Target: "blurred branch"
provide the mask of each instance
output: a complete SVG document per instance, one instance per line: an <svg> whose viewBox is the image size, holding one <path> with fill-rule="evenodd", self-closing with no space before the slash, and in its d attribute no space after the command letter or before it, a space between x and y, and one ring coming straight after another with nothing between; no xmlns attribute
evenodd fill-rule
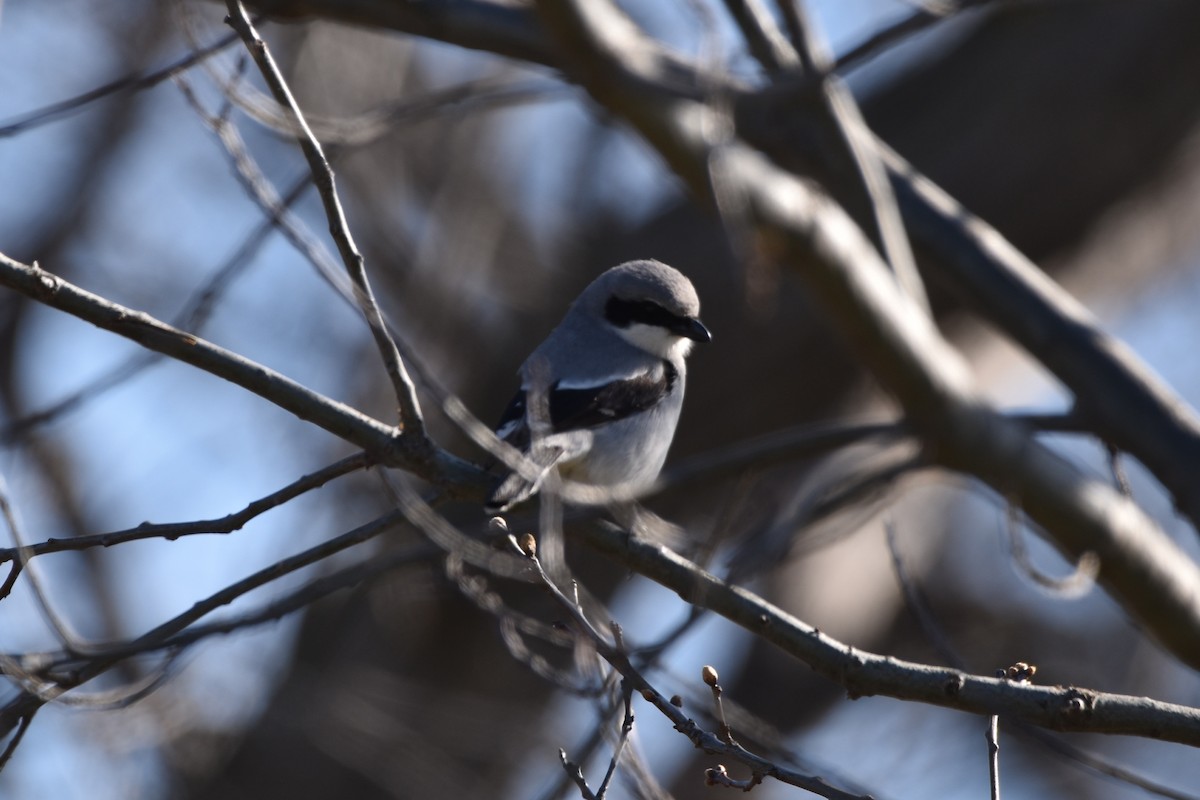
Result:
<svg viewBox="0 0 1200 800"><path fill-rule="evenodd" d="M709 164L725 161L721 175L746 202L759 234L771 240L786 262L800 269L806 284L857 351L861 360L897 399L936 463L976 476L1001 494L1020 496L1023 509L1070 555L1094 549L1104 565L1101 581L1117 599L1184 663L1200 667L1200 568L1135 504L1039 444L1027 427L1007 419L987 405L974 387L967 363L940 334L918 303L898 287L876 250L844 211L816 186L789 173L742 143L723 141L718 149L710 142L713 112L653 55L659 49L621 12L605 2L541 2L548 28L576 58L575 75L598 101L633 124L701 199L712 200Z"/></svg>
<svg viewBox="0 0 1200 800"><path fill-rule="evenodd" d="M142 312L127 308L84 290L34 265L25 265L0 253L0 283L48 306L53 307L233 383L363 449L381 463L411 471L456 496L481 498L489 480L478 468L438 448L415 446L410 438L398 434L396 430L348 406L324 396L260 364L166 324Z"/></svg>
<svg viewBox="0 0 1200 800"><path fill-rule="evenodd" d="M926 314L930 313L928 300L880 154L878 143L866 124L851 91L833 71L834 64L813 30L803 4L789 4L788 19L799 60L804 70L793 99L812 128L811 140L820 157L811 160L808 173L824 184L827 189L846 209L875 245L894 274L899 285Z"/></svg>
<svg viewBox="0 0 1200 800"><path fill-rule="evenodd" d="M165 674L165 669L182 649L204 639L272 622L306 607L326 596L415 561L428 558L438 551L424 546L378 554L359 563L313 580L249 613L204 625L193 624L198 618L230 602L238 596L356 544L360 544L392 528L403 519L399 512L393 512L258 572L196 604L188 611L161 625L134 641L114 646L83 658L67 654L26 654L17 658L0 656L0 672L19 679L25 674L38 685L35 689L25 685L21 693L0 708L0 739L18 728L0 763L0 767L15 748L25 727L39 708L46 702L64 699L64 693L102 674L127 658L158 650L169 650L172 656L146 680L116 696L117 703L135 699L156 687ZM54 680L46 680L28 672L21 664L30 664L40 673L57 672ZM93 698L80 698L85 705Z"/></svg>
<svg viewBox="0 0 1200 800"><path fill-rule="evenodd" d="M621 675L628 687L639 692L642 697L671 721L676 730L688 737L696 747L707 753L731 757L750 768L759 783L763 777L771 777L781 782L796 786L832 800L865 800L861 796L850 794L827 784L823 779L783 767L748 751L737 744L702 729L679 708L654 688L630 660L622 644L619 627L614 624L611 638L596 629L575 601L567 596L544 569L533 548L522 548L513 537L514 548L523 554L533 566L539 579L569 615L578 634L587 638L604 660Z"/></svg>
<svg viewBox="0 0 1200 800"><path fill-rule="evenodd" d="M1065 600L1080 598L1092 589L1101 568L1101 562L1094 552L1088 551L1083 552L1074 565L1071 573L1061 578L1055 578L1044 573L1034 564L1024 542L1022 513L1016 503L1009 503L1005 514L1008 549L1015 571L1041 590L1058 599Z"/></svg>
<svg viewBox="0 0 1200 800"><path fill-rule="evenodd" d="M20 717L15 731L10 738L2 753L0 753L0 770L3 770L11 758L16 749L20 744L32 721L33 717L33 711Z"/></svg>
<svg viewBox="0 0 1200 800"><path fill-rule="evenodd" d="M835 69L839 71L850 70L884 52L904 39L928 29L949 17L975 7L989 4L998 5L1009 0L952 0L948 3L932 4L923 3L913 13L877 31L839 57ZM784 0L785 4L799 4L802 0Z"/></svg>
<svg viewBox="0 0 1200 800"><path fill-rule="evenodd" d="M330 576L242 618L203 627L193 626L198 620L243 595L349 548L373 539L403 522L404 516L397 510L267 567L195 603L186 611L161 624L134 640L95 649L81 656L70 652L56 654L28 654L0 659L0 673L13 673L13 664L45 683L44 688L34 692L27 688L0 708L0 737L8 735L14 727L33 714L42 705L102 674L132 656L164 649L174 649L208 636L266 622L310 604L325 594L355 583L362 578L362 571L347 570L338 578ZM363 568L368 571L375 566L367 561Z"/></svg>
<svg viewBox="0 0 1200 800"><path fill-rule="evenodd" d="M69 114L81 110L92 102L123 91L137 91L151 87L183 72L239 40L236 33L228 33L210 44L197 48L164 68L151 72L126 76L79 95L29 112L6 122L0 123L0 138L17 135L28 129L49 123Z"/></svg>
<svg viewBox="0 0 1200 800"><path fill-rule="evenodd" d="M50 599L50 595L36 570L27 569L27 559L21 557L13 566L11 574L12 582L22 571L28 575L27 581L31 589L36 603L44 618L62 645L71 651L83 651L89 646L78 636L65 617L59 614ZM8 493L7 482L0 475L0 515L4 520L15 545L15 550L19 553L24 552L24 537L19 520ZM12 583L7 580L4 587L5 592L10 591Z"/></svg>
<svg viewBox="0 0 1200 800"><path fill-rule="evenodd" d="M1041 362L1074 393L1075 414L1085 420L1100 438L1139 458L1171 494L1178 509L1200 530L1200 473L1194 467L1200 460L1200 415L1142 361L1126 344L1106 332L1090 311L980 218L976 217L886 146L882 149L904 218L914 239L932 255L939 274L973 311L1001 329Z"/></svg>
<svg viewBox="0 0 1200 800"><path fill-rule="evenodd" d="M668 467L643 494L650 495L695 482L712 480L749 469L759 470L783 463L826 455L841 448L870 439L891 442L912 434L901 422L822 422L791 427L740 441L681 460Z"/></svg>
<svg viewBox="0 0 1200 800"><path fill-rule="evenodd" d="M252 0L246 4L269 18L299 20L315 17L351 24L401 31L474 49L484 50L522 61L554 66L557 60L553 45L543 35L535 13L527 7L488 0L457 0L450 4L395 0Z"/></svg>
<svg viewBox="0 0 1200 800"><path fill-rule="evenodd" d="M1088 773L1099 774L1137 787L1149 793L1174 800L1200 800L1200 795L1175 790L1069 743L1052 732L1017 720L1009 719L1007 723L1010 733L1033 740L1046 749L1060 756L1071 765ZM885 521L885 533L892 564L907 607L944 663L959 670L966 671L967 665L938 623L926 597L907 570L898 547L895 524L889 519Z"/></svg>
<svg viewBox="0 0 1200 800"><path fill-rule="evenodd" d="M328 595L357 586L362 583L396 569L427 560L436 555L437 551L427 546L422 545L374 554L360 562L319 577L250 612L224 620L191 625L165 640L148 645L149 649L179 649L216 635L223 635L277 621L288 615L307 608Z"/></svg>
<svg viewBox="0 0 1200 800"><path fill-rule="evenodd" d="M842 643L742 588L728 583L669 550L634 538L611 525L596 524L579 531L589 545L704 608L713 611L810 666L815 671L845 687L851 697L882 695L985 715L1000 714L1053 730L1133 735L1200 747L1200 709L1139 697L1111 694L1073 687L1053 687L1011 683L1002 679L973 675L954 669L928 666L868 652Z"/></svg>
<svg viewBox="0 0 1200 800"><path fill-rule="evenodd" d="M319 276L340 295L350 298L353 306L353 291L348 278L321 243L289 208L250 154L236 126L229 121L227 113L233 106L228 101L220 114L211 114L203 106L187 80L177 76L175 82L188 104L215 136L232 165L239 182L251 199L263 212L265 218L271 220L284 237L314 268Z"/></svg>
<svg viewBox="0 0 1200 800"><path fill-rule="evenodd" d="M240 0L228 0L229 23L241 37L260 70L277 102L290 111L299 129L297 140L309 164L329 222L330 231L355 289L356 299L375 339L399 403L404 437L408 439L410 448L432 450L433 446L426 433L424 421L414 386L380 310L365 270L365 260L355 244L337 193L334 173L318 141L309 128L302 112L277 66L265 42L260 38Z"/></svg>
<svg viewBox="0 0 1200 800"><path fill-rule="evenodd" d="M1103 330L1093 315L982 220L969 213L884 145L880 145L901 214L914 243L941 277L948 280L972 309L1014 338L1073 391L1078 413L1088 419L1098 435L1137 457L1160 480L1195 527L1200 528L1200 475L1193 466L1200 461L1200 417L1124 345ZM277 17L315 16L403 32L561 68L563 48L546 40L541 24L528 9L480 0L465 0L452 8L412 2L317 0L260 0L250 4ZM807 113L793 98L811 78L804 76L750 91L728 75L708 72L667 53L655 43L642 40L637 43L640 56L661 66L658 78L673 94L702 99L705 93L733 93L737 131L783 166L812 160L821 154L801 151L806 143L795 135L795 119ZM674 165L693 185L698 179L691 163ZM846 66L855 63L865 52L843 59ZM640 102L638 94L631 92L623 101ZM657 125L653 117L641 120L644 125ZM655 138L643 127L643 132L652 143Z"/></svg>
<svg viewBox="0 0 1200 800"><path fill-rule="evenodd" d="M796 50L783 36L772 19L769 10L762 5L759 0L725 0L725 5L734 19L747 43L749 51L768 73L777 73L785 70L797 68L801 63Z"/></svg>
<svg viewBox="0 0 1200 800"><path fill-rule="evenodd" d="M81 407L87 402L122 384L158 362L163 354L151 351L138 353L58 401L6 423L0 430L0 447L14 443L31 431ZM233 278L249 265L254 255L278 226L279 216L273 214L252 230L239 247L189 299L181 313L173 319L172 325L197 332L204 329L216 302L228 287ZM306 175L290 187L280 202L281 209L291 208L311 182L311 176Z"/></svg>

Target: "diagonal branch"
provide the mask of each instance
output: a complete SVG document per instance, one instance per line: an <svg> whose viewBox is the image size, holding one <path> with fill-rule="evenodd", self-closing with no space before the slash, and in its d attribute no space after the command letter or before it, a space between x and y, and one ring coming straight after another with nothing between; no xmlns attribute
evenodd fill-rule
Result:
<svg viewBox="0 0 1200 800"><path fill-rule="evenodd" d="M159 352L229 381L269 401L301 419L311 423L368 452L381 463L411 471L422 478L445 488L451 495L481 497L489 481L477 467L437 447L421 444L355 409L316 392L271 369L158 320L144 313L106 300L33 265L25 265L0 253L0 283L33 299L129 339L150 350Z"/></svg>
<svg viewBox="0 0 1200 800"><path fill-rule="evenodd" d="M1111 694L1073 687L1018 684L1002 679L973 675L956 669L930 666L867 652L836 640L749 591L725 581L666 548L630 536L611 525L597 524L579 530L589 545L664 586L698 606L713 611L791 655L847 689L851 697L882 695L985 715L1000 714L1048 729L1140 736L1200 747L1200 709L1139 697Z"/></svg>
<svg viewBox="0 0 1200 800"><path fill-rule="evenodd" d="M902 212L914 240L931 256L940 276L974 312L1006 332L1047 367L1075 396L1075 411L1101 438L1138 458L1170 492L1178 509L1200 530L1200 415L1124 343L1105 331L1090 311L992 228L958 204L948 194L885 146L884 156Z"/></svg>
<svg viewBox="0 0 1200 800"><path fill-rule="evenodd" d="M841 78L832 72L833 63L816 38L802 5L798 3L792 6L789 17L801 63L805 65L806 78L817 82L803 96L812 99L812 122L818 130L823 158L819 161L841 175L825 183L877 246L894 273L900 286L929 314L929 304L900 213L879 152L879 144L870 131L852 94Z"/></svg>
<svg viewBox="0 0 1200 800"><path fill-rule="evenodd" d="M1102 558L1101 582L1143 625L1185 663L1200 667L1200 568L1131 501L1081 471L1036 441L1029 428L1002 416L984 402L973 385L968 364L942 337L919 304L899 289L876 250L843 210L818 188L781 169L757 151L735 141L714 147L709 137L714 111L679 85L679 74L664 72L662 62L653 57L657 48L623 13L607 3L545 0L538 5L563 50L575 54L576 76L602 105L631 122L702 199L713 200L708 165L723 159L722 176L747 203L750 218L801 276L853 345L864 363L903 406L909 421L927 444L932 458L946 466L975 476L1001 494L1020 496L1023 509L1072 557L1092 549Z"/></svg>
<svg viewBox="0 0 1200 800"><path fill-rule="evenodd" d="M824 779L781 766L745 749L735 742L703 729L656 689L633 664L626 652L621 639L619 626L613 625L611 635L606 635L596 628L576 601L566 595L547 572L536 554L536 548L523 548L514 537L510 537L515 548L524 553L542 584L570 616L573 624L603 659L623 677L626 690L633 689L671 721L675 729L689 738L696 747L708 753L729 756L751 768L758 784L765 775L833 800L867 800L862 797L842 790L827 783ZM580 772L576 783L586 789ZM568 764L564 752L561 759L567 768Z"/></svg>
<svg viewBox="0 0 1200 800"><path fill-rule="evenodd" d="M297 126L297 140L309 164L329 222L330 232L355 289L355 297L375 339L400 406L401 419L405 434L411 437L414 446L430 446L415 388L384 320L366 273L364 258L354 242L337 193L334 174L320 144L309 127L301 110L273 59L265 42L260 38L240 0L228 0L229 23L241 37L258 66L277 102L291 113Z"/></svg>
<svg viewBox="0 0 1200 800"><path fill-rule="evenodd" d="M187 54L159 70L129 75L67 99L30 111L16 118L0 123L0 139L20 134L31 128L52 122L60 118L82 110L95 101L125 91L139 91L156 85L187 70L237 41L237 34L229 33L212 43L197 47Z"/></svg>
<svg viewBox="0 0 1200 800"><path fill-rule="evenodd" d="M1102 330L1095 317L985 222L967 213L940 189L884 147L883 156L903 218L913 242L925 261L955 288L970 307L1019 342L1074 392L1078 412L1086 417L1098 435L1138 458L1171 493L1178 508L1200 530L1200 418L1126 347ZM252 6L277 18L313 16L406 33L561 69L565 50L548 40L534 12L526 7L505 5L491 0L460 0L452 5L387 0L249 0ZM663 53L680 92L722 91L733 94L737 130L752 144L786 167L819 159L795 133L794 118L805 113L795 102L794 93L806 89L786 82L751 91L730 76L711 73ZM839 70L859 64L863 55L897 39L889 34L887 41L848 55L834 67ZM965 0L962 6L976 6L987 0ZM798 76L798 84L813 78Z"/></svg>

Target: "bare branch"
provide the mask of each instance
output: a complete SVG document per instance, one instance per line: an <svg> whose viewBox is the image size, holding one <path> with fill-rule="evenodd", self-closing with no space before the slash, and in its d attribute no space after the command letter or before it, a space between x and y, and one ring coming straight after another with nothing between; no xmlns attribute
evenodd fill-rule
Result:
<svg viewBox="0 0 1200 800"><path fill-rule="evenodd" d="M32 711L19 718L15 733L12 734L4 750L0 755L0 770L3 770L20 744L32 721L35 712Z"/></svg>
<svg viewBox="0 0 1200 800"><path fill-rule="evenodd" d="M597 792L597 800L603 800L614 776L622 754L628 742L629 737L632 732L635 718L632 706L632 697L633 687L627 682L623 680L621 691L622 699L625 710L617 743L607 771Z"/></svg>
<svg viewBox="0 0 1200 800"><path fill-rule="evenodd" d="M910 15L880 29L840 56L833 69L842 72L854 69L878 55L886 51L902 40L930 28L949 17L975 7L990 4L998 4L1003 0L959 0L943 6L932 6L924 3ZM788 2L798 4L801 0L788 0Z"/></svg>
<svg viewBox="0 0 1200 800"><path fill-rule="evenodd" d="M1016 720L1008 719L1009 731L1033 740L1049 751L1059 755L1078 768L1128 783L1152 794L1174 800L1199 800L1197 795L1175 790L1068 743L1053 732ZM898 549L895 526L889 520L885 522L886 537L894 568L904 594L907 606L917 619L920 626L946 664L961 670L967 669L964 662L937 623L923 595L905 568Z"/></svg>
<svg viewBox="0 0 1200 800"><path fill-rule="evenodd" d="M140 352L61 399L36 411L9 422L0 429L0 445L7 445L15 442L29 431L79 409L87 402L122 384L158 362L163 354L152 352ZM242 272L279 223L279 217L273 214L256 226L237 249L187 301L182 312L171 322L174 326L198 332L204 329L217 300L221 297L235 276ZM280 209L291 208L311 183L311 177L307 175L290 187L280 202Z"/></svg>
<svg viewBox="0 0 1200 800"><path fill-rule="evenodd" d="M415 388L384 320L366 274L364 258L354 242L337 193L334 174L320 144L309 128L302 112L274 61L266 44L258 35L240 0L228 0L229 22L241 37L258 66L278 103L290 111L299 129L297 140L309 164L329 222L330 231L355 288L360 307L375 339L399 403L403 428L415 447L430 447Z"/></svg>
<svg viewBox="0 0 1200 800"><path fill-rule="evenodd" d="M1170 491L1181 511L1200 529L1200 492L1195 464L1200 462L1200 417L1125 346L1104 331L1091 314L984 221L970 214L893 152L880 145L903 219L915 244L974 310L1013 337L1072 389L1080 412L1091 421L1099 435L1140 459ZM564 51L547 41L542 27L531 10L482 0L465 0L453 7L371 0L306 0L304 14L390 29L560 68ZM796 152L806 144L796 139L791 119L807 112L795 104L793 85L771 86L751 92L728 76L711 74L663 53L676 93L689 94L689 87L704 87L704 92L733 92L737 129L747 140L783 165L820 158L820 153ZM284 17L295 4L286 0L257 0L252 6ZM694 180L689 164L677 164L680 175Z"/></svg>
<svg viewBox="0 0 1200 800"><path fill-rule="evenodd" d="M768 9L763 6L759 0L725 0L725 4L739 27L748 45L750 51L768 73L776 73L797 67L801 64L796 51L775 25Z"/></svg>
<svg viewBox="0 0 1200 800"><path fill-rule="evenodd" d="M360 452L327 466L249 504L241 510L216 519L160 524L143 523L135 528L63 539L49 539L42 542L0 549L0 564L10 560L19 562L23 565L36 556L57 552L82 550L97 547L109 547L127 542L158 538L174 540L181 537L199 534L227 534L237 530L256 517L350 472L368 467L372 462L365 452ZM11 585L0 589L0 598L6 596Z"/></svg>
<svg viewBox="0 0 1200 800"><path fill-rule="evenodd" d="M559 750L559 758L563 768L568 777L575 783L579 790L581 796L586 800L596 800L596 795L588 786L580 764L569 760L565 751L561 747Z"/></svg>
<svg viewBox="0 0 1200 800"><path fill-rule="evenodd" d="M1002 495L1017 494L1026 512L1070 555L1094 549L1104 565L1101 581L1118 600L1186 664L1200 665L1200 569L1139 507L1036 442L1028 429L1003 417L982 400L972 382L968 365L943 337L917 302L898 288L877 252L840 207L812 185L789 174L756 151L736 143L723 143L718 151L709 140L707 117L714 112L678 86L679 76L662 71L668 66L654 57L658 49L616 8L604 2L545 0L542 4L549 26L581 65L579 71L592 95L634 124L701 198L712 198L707 165L725 158L725 179L737 181L762 235L773 238L794 265L805 265L801 276L857 350L863 362L904 407L910 421L941 465L977 476Z"/></svg>
<svg viewBox="0 0 1200 800"><path fill-rule="evenodd" d="M895 275L899 285L925 313L929 314L929 303L879 151L877 141L867 126L849 89L832 71L832 61L813 32L802 3L789 4L788 20L804 71L803 82L809 90L795 92L795 98L812 112L811 124L817 127L818 146L823 150L819 169L812 174L818 179L827 181L829 191L841 202L875 244Z"/></svg>
<svg viewBox="0 0 1200 800"><path fill-rule="evenodd" d="M1102 439L1137 457L1170 492L1179 510L1200 530L1200 474L1194 467L1200 460L1200 415L1123 343L1104 330L1093 314L987 224L969 212L885 145L883 152L904 218L915 241L933 256L937 270L974 312L1004 330L1062 381L1074 395L1075 411Z"/></svg>
<svg viewBox="0 0 1200 800"><path fill-rule="evenodd" d="M1042 727L1058 730L1131 735L1200 746L1200 709L1136 697L1098 692L1088 689L1026 685L945 668L933 667L874 654L843 644L748 591L728 583L665 548L637 540L609 525L592 525L579 532L591 546L706 609L711 610L781 649L847 689L851 696L883 695L986 715L999 713Z"/></svg>
<svg viewBox="0 0 1200 800"><path fill-rule="evenodd" d="M14 564L12 575L13 581L23 570L28 576L28 582L40 611L62 645L75 652L84 651L89 647L78 635L64 617L58 613L37 571L28 567L27 559L21 558L19 570ZM19 520L8 493L6 482L0 475L0 515L5 520L17 552L23 552L25 543ZM6 583L5 589L11 592L11 584Z"/></svg>
<svg viewBox="0 0 1200 800"><path fill-rule="evenodd" d="M14 726L42 705L102 674L123 660L142 653L175 648L212 634L241 628L286 613L271 605L246 620L214 624L207 630L191 627L200 619L245 594L342 551L373 539L403 522L404 516L398 510L280 561L224 588L132 641L94 648L80 657L72 653L25 655L21 660L39 664L38 675L54 673L43 689L33 693L27 688L0 710L0 736L8 735ZM286 610L294 610L345 584L337 583L331 589L324 585L318 589L282 602ZM0 673L8 673L15 659L7 658L0 662Z"/></svg>
<svg viewBox="0 0 1200 800"><path fill-rule="evenodd" d="M382 463L410 470L457 496L481 497L490 481L478 468L438 448L431 449L399 434L396 430L348 406L321 395L269 368L166 324L146 314L109 301L84 290L34 265L25 265L0 253L0 283L44 304L60 310L233 383L367 451Z"/></svg>
<svg viewBox="0 0 1200 800"><path fill-rule="evenodd" d="M200 47L161 69L137 75L129 75L71 98L34 110L0 125L0 138L17 135L30 128L51 122L82 109L94 101L125 91L137 91L152 87L185 71L239 40L236 33L228 33L210 44Z"/></svg>
<svg viewBox="0 0 1200 800"><path fill-rule="evenodd" d="M657 691L632 663L615 635L611 640L593 626L576 602L566 595L543 568L535 551L526 552L526 558L533 566L542 583L569 614L582 635L592 642L600 656L622 676L628 687L636 691L669 719L677 730L689 738L695 746L709 753L729 756L748 766L759 776L770 776L782 782L794 785L833 800L865 800L861 797L845 792L829 785L821 778L806 775L774 763L749 752L740 746L702 729L667 698Z"/></svg>
<svg viewBox="0 0 1200 800"><path fill-rule="evenodd" d="M1014 502L1010 502L1005 515L1007 540L1015 569L1018 574L1026 578L1036 587L1061 600L1068 600L1082 597L1091 590L1101 569L1101 561L1094 551L1084 551L1078 558L1071 573L1062 578L1055 578L1044 573L1033 563L1024 541L1022 516L1019 506Z"/></svg>
<svg viewBox="0 0 1200 800"><path fill-rule="evenodd" d="M986 736L988 750L989 776L990 800L1000 800L999 748L999 715L992 715L989 719Z"/></svg>
<svg viewBox="0 0 1200 800"><path fill-rule="evenodd" d="M237 128L223 115L210 114L205 110L186 79L177 76L175 83L190 106L217 138L232 163L238 179L253 202L263 210L265 217L273 222L287 240L315 269L319 276L339 294L350 299L353 306L354 291L349 278L336 264L327 250L308 229L292 213L249 153Z"/></svg>

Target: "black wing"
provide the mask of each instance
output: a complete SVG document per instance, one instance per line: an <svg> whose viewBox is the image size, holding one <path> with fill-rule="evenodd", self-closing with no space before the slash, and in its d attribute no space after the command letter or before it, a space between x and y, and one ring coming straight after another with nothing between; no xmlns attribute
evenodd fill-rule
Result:
<svg viewBox="0 0 1200 800"><path fill-rule="evenodd" d="M594 387L564 389L555 384L549 398L551 422L555 431L586 429L609 423L652 408L667 396L678 379L678 372L670 362L663 360L663 369L655 375L648 372L631 379L615 381Z"/></svg>
<svg viewBox="0 0 1200 800"><path fill-rule="evenodd" d="M656 375L648 372L627 380L621 380L587 388L561 388L557 382L551 387L549 399L550 421L554 432L592 428L618 420L653 407L667 396L678 379L678 372L670 362L663 360L663 369ZM496 429L505 441L522 450L526 449L529 443L529 432L525 423L526 407L524 391L519 391L511 401Z"/></svg>

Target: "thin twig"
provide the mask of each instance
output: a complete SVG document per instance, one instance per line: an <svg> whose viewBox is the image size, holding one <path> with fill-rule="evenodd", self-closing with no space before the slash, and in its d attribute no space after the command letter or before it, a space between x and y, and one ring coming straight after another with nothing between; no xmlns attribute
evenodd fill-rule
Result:
<svg viewBox="0 0 1200 800"><path fill-rule="evenodd" d="M312 580L253 611L226 619L204 624L194 624L165 640L144 647L143 651L170 648L183 648L209 637L237 632L276 621L288 615L307 608L328 595L350 588L399 568L431 559L437 554L433 548L422 545L375 554L358 563Z"/></svg>
<svg viewBox="0 0 1200 800"><path fill-rule="evenodd" d="M1086 551L1076 560L1071 573L1061 578L1056 578L1046 574L1034 564L1025 543L1021 510L1015 499L1010 497L1005 516L1005 526L1012 562L1018 574L1026 578L1039 589L1060 600L1076 599L1085 595L1094 587L1102 565L1100 557L1093 551Z"/></svg>
<svg viewBox="0 0 1200 800"><path fill-rule="evenodd" d="M800 60L795 49L781 33L771 17L770 12L757 0L725 0L725 5L738 25L750 51L768 73L777 73L800 65Z"/></svg>
<svg viewBox="0 0 1200 800"><path fill-rule="evenodd" d="M48 702L54 702L65 707L95 711L115 710L127 707L139 701L163 685L169 677L181 650L174 648L166 648L166 654L154 668L147 671L145 675L124 685L88 693L70 692L53 681L40 677L24 667L22 663L45 664L51 656L47 654L24 654L20 656L0 655L0 673L17 682L25 692L35 695Z"/></svg>
<svg viewBox="0 0 1200 800"><path fill-rule="evenodd" d="M284 204L278 193L251 156L237 128L223 116L208 113L186 79L176 76L175 83L192 109L215 136L232 163L239 181L253 202L261 208L267 218L272 220L287 240L314 267L321 278L340 295L353 298L353 290L348 277L321 243Z"/></svg>
<svg viewBox="0 0 1200 800"><path fill-rule="evenodd" d="M726 720L722 698L723 690L719 683L718 672L712 667L707 665L702 668L702 680L710 688L714 709L714 716L718 723L718 734L728 745L739 746L733 736L732 730Z"/></svg>
<svg viewBox="0 0 1200 800"><path fill-rule="evenodd" d="M27 576L27 580L39 609L61 644L72 652L87 652L91 646L82 639L69 623L66 618L59 614L50 599L50 594L43 583L37 569L29 569L28 558L20 559L21 569ZM0 515L5 521L17 552L22 552L25 544L21 526L7 489L7 483L0 474Z"/></svg>
<svg viewBox="0 0 1200 800"><path fill-rule="evenodd" d="M943 8L922 7L905 17L890 25L880 29L841 55L833 67L834 71L843 72L855 69L889 49L901 40L921 32L951 16L974 7L990 3L998 3L1000 0L960 0Z"/></svg>
<svg viewBox="0 0 1200 800"><path fill-rule="evenodd" d="M833 800L865 800L861 796L845 792L828 784L821 778L803 774L765 759L700 728L667 698L655 689L632 663L616 642L597 630L572 600L556 584L542 566L535 551L524 551L526 559L532 564L541 582L567 611L582 634L592 641L598 654L623 677L626 682L671 721L676 729L688 737L694 745L710 753L729 756L748 766L759 780L768 776L785 783L799 787Z"/></svg>
<svg viewBox="0 0 1200 800"><path fill-rule="evenodd" d="M33 127L45 124L82 109L94 101L124 91L137 91L152 87L187 70L237 41L239 36L235 33L227 33L212 43L196 49L161 69L146 73L128 75L76 96L34 110L0 124L0 138L13 136Z"/></svg>
<svg viewBox="0 0 1200 800"><path fill-rule="evenodd" d="M293 595L290 602L285 599L245 619L213 624L206 627L193 627L196 621L247 593L356 545L369 541L403 522L404 514L395 511L262 569L198 602L186 611L161 624L134 640L98 648L82 657L71 653L29 655L25 657L43 666L37 672L55 676L46 683L46 690L33 695L28 691L9 702L0 714L0 737L8 735L26 713L105 672L124 659L143 653L180 647L212 634L236 630L264 619L271 619L307 604L317 597L342 586L336 582L332 587L319 581L320 591L308 589L309 594Z"/></svg>
<svg viewBox="0 0 1200 800"><path fill-rule="evenodd" d="M364 452L359 452L303 477L278 490L251 502L241 510L219 518L176 523L151 524L146 522L134 528L71 538L51 539L36 543L0 549L0 563L12 560L20 563L22 567L33 557L51 553L82 550L97 547L108 547L129 542L157 538L173 540L185 536L201 534L228 534L240 529L249 521L270 510L278 507L307 492L320 487L338 477L371 465L372 459ZM0 599L7 595L6 587L0 587Z"/></svg>
<svg viewBox="0 0 1200 800"><path fill-rule="evenodd" d="M10 739L4 750L0 755L0 771L3 770L20 744L32 721L35 712L32 711L21 716L16 731L12 734Z"/></svg>
<svg viewBox="0 0 1200 800"><path fill-rule="evenodd" d="M0 446L5 446L16 442L30 430L49 423L81 407L86 403L121 385L161 360L164 354L157 352L139 352L73 392L48 406L11 421L0 429ZM172 326L198 333L204 330L217 301L231 284L233 279L249 265L255 255L278 225L279 217L273 215L258 224L247 236L235 251L185 303L183 311L170 321ZM311 176L307 173L287 190L280 204L283 209L291 208L311 183Z"/></svg>
<svg viewBox="0 0 1200 800"><path fill-rule="evenodd" d="M364 258L355 244L336 190L335 176L319 142L309 128L301 110L263 40L259 36L240 0L227 0L229 23L240 36L257 64L277 102L289 110L298 125L297 140L309 164L329 222L330 230L346 269L356 289L356 297L382 357L400 408L401 420L405 433L415 443L428 443L424 423L415 388L384 320L366 273Z"/></svg>
<svg viewBox="0 0 1200 800"><path fill-rule="evenodd" d="M627 681L623 681L621 689L622 698L625 711L617 741L607 772L597 792L596 800L603 800L610 786L620 760L634 726L635 718L632 706L632 687Z"/></svg>
<svg viewBox="0 0 1200 800"><path fill-rule="evenodd" d="M566 752L560 747L558 751L560 761L568 777L575 783L579 790L582 798L585 800L597 800L595 793L590 789L583 774L581 765L568 759Z"/></svg>
<svg viewBox="0 0 1200 800"><path fill-rule="evenodd" d="M965 669L965 662L958 653L941 626L937 623L926 599L909 573L900 553L895 522L889 513L883 520L886 541L894 571L901 588L907 607L916 619L919 626L943 660L947 665L960 669Z"/></svg>
<svg viewBox="0 0 1200 800"><path fill-rule="evenodd" d="M1000 800L999 748L999 715L992 715L989 719L986 736L989 756L989 773L990 779L989 784L991 800Z"/></svg>
<svg viewBox="0 0 1200 800"><path fill-rule="evenodd" d="M818 41L802 4L791 5L788 24L795 27L796 46L807 74L824 76L817 88L821 102L820 107L828 118L818 122L828 124L834 134L836 156L854 170L856 179L847 183L864 196L869 219L861 212L857 221L877 245L881 254L891 269L898 285L926 315L931 313L925 288L916 264L895 196L886 172L875 137L869 129L853 96L842 80L831 72L831 61L822 42ZM863 208L857 197L850 197L850 208Z"/></svg>
<svg viewBox="0 0 1200 800"><path fill-rule="evenodd" d="M1135 786L1149 793L1173 800L1200 800L1200 795L1185 792L1165 786L1144 776L1117 765L1068 743L1053 733L1024 722L1009 719L1007 729L1010 735L1015 734L1034 740L1041 746L1059 755L1074 767ZM967 669L965 660L959 655L935 620L926 600L904 566L897 545L894 525L889 518L885 523L888 544L898 579L904 591L906 603L936 650L947 664L961 670Z"/></svg>

